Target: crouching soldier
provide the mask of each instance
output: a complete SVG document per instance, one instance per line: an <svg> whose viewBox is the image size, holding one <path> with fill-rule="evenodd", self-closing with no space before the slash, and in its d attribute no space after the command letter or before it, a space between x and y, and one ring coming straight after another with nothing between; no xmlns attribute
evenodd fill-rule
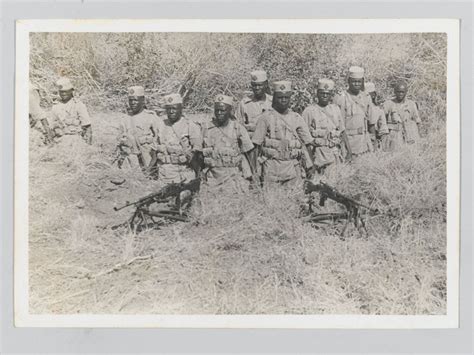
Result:
<svg viewBox="0 0 474 355"><path fill-rule="evenodd" d="M262 166L262 177L265 184L269 182L285 184L290 183L292 184L301 181L303 167L307 172L307 178L313 165L313 159L309 148L313 141L306 124L301 116L289 108L292 94L291 81L279 81L273 83L273 94L272 107L261 115L258 121L252 140L256 147L256 154L258 163ZM251 163L255 164L253 158Z"/></svg>
<svg viewBox="0 0 474 355"><path fill-rule="evenodd" d="M182 97L178 94L172 94L164 97L167 119L160 121L158 132L156 149L152 153L153 157L152 168L156 160L158 167L158 180L165 184L189 181L199 177L203 161L202 152L202 139L200 129L197 124L183 116L183 102Z"/></svg>
<svg viewBox="0 0 474 355"><path fill-rule="evenodd" d="M88 144L92 144L92 130L90 117L86 107L83 102L74 96L74 87L69 79L62 77L56 83L60 99L58 103L54 105L51 112L53 123L54 131L56 135L65 138L65 137L82 136L83 140Z"/></svg>
<svg viewBox="0 0 474 355"><path fill-rule="evenodd" d="M129 88L128 93L129 115L122 120L120 127L120 133L118 139L118 146L124 153L126 159L132 168L140 167L147 174L150 170L150 164L152 161L152 150L155 149L158 133L158 126L159 120L155 113L145 108L145 103L144 88L140 86L134 86Z"/></svg>
<svg viewBox="0 0 474 355"><path fill-rule="evenodd" d="M365 85L365 90L371 99L372 104L370 108L371 112L370 116L371 120L369 123L368 127L371 138L371 140L375 150L383 147L386 143L388 133L388 129L386 119L383 108L380 105L382 100L377 94L375 84L371 82L367 82Z"/></svg>
<svg viewBox="0 0 474 355"><path fill-rule="evenodd" d="M319 174L323 174L326 168L332 164L342 162L342 155L341 148L343 143L349 153L350 149L345 131L344 121L340 110L337 105L330 103L330 99L335 85L333 81L328 79L321 79L318 81L317 94L317 104L309 106L304 110L302 116L305 121L314 140L312 150L314 161L314 168Z"/></svg>
<svg viewBox="0 0 474 355"><path fill-rule="evenodd" d="M214 108L214 116L211 122L203 125L203 149L204 163L206 170L206 178L210 187L222 186L222 188L229 191L238 192L246 191L250 183L246 179L251 177L252 171L249 172L251 176L242 176L241 165L244 158L249 162L249 153L253 150L253 145L248 133L242 125L235 120L231 120L232 112L232 98L224 95L217 95L215 99Z"/></svg>

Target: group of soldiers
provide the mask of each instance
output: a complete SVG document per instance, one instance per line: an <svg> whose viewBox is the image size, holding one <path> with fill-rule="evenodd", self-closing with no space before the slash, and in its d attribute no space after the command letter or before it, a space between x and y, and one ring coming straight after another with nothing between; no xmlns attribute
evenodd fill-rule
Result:
<svg viewBox="0 0 474 355"><path fill-rule="evenodd" d="M129 115L121 122L117 145L120 152L119 167L141 168L150 178L161 180L164 184L189 180L199 177L204 178L210 186L227 186L231 183L238 190L261 184L295 184L303 178L310 179L324 174L327 168L344 161L350 161L359 156L375 150L394 151L403 144L415 142L419 137L420 119L416 103L406 98L408 85L402 82L395 84L393 98L381 104L374 83L364 82L364 68L354 66L349 68L348 88L341 92L335 92L335 82L324 77L317 82L317 103L307 107L301 115L291 110L292 85L291 81L276 81L271 84L271 96L267 73L259 69L249 74L252 94L240 101L234 111L234 101L232 97L222 94L215 96L213 116L206 120L195 121L183 114L183 98L178 94L171 94L164 97L165 119L146 108L144 87L134 86L128 89ZM90 117L84 104L73 95L74 87L68 78L60 78L57 83L60 100L52 109L51 120L47 120L44 111L39 108L39 98L34 87L30 91L30 125L39 126L48 140L58 137L81 137L88 145L93 141Z"/></svg>

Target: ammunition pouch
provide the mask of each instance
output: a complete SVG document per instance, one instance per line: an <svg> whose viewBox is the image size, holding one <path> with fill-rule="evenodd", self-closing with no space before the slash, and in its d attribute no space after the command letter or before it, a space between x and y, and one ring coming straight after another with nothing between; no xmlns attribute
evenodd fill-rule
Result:
<svg viewBox="0 0 474 355"><path fill-rule="evenodd" d="M213 149L214 148L204 148L203 150L204 162L207 167L236 167L240 166L242 159L241 153L237 149L225 147Z"/></svg>
<svg viewBox="0 0 474 355"><path fill-rule="evenodd" d="M389 131L400 131L400 124L398 123L387 123L387 128L388 126Z"/></svg>
<svg viewBox="0 0 474 355"><path fill-rule="evenodd" d="M157 157L158 161L163 164L183 165L188 163L188 159L186 155L181 146L167 145L159 144L161 145L156 145Z"/></svg>
<svg viewBox="0 0 474 355"><path fill-rule="evenodd" d="M298 159L302 156L302 147L301 143L297 140L284 140L268 138L265 139L262 146L262 155L270 159L280 160L284 161Z"/></svg>
<svg viewBox="0 0 474 355"><path fill-rule="evenodd" d="M363 127L360 127L356 129L346 129L346 131L345 131L348 136L362 135L366 132L365 131Z"/></svg>

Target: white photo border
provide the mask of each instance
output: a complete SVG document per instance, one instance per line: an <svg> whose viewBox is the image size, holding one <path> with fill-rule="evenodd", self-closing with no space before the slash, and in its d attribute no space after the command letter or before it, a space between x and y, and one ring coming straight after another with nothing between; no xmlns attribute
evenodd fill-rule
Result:
<svg viewBox="0 0 474 355"><path fill-rule="evenodd" d="M138 328L238 328L331 329L414 329L459 328L459 267L460 209L460 55L459 19L300 19L284 20L280 19L250 20L175 20L18 20L16 28L15 142L14 175L14 309L15 327L97 327ZM446 33L448 42L447 65L447 264L447 311L445 315L420 316L331 315L82 315L33 315L29 313L28 240L28 161L29 136L28 113L29 51L29 36L30 32L188 32L297 33L420 33L425 32Z"/></svg>

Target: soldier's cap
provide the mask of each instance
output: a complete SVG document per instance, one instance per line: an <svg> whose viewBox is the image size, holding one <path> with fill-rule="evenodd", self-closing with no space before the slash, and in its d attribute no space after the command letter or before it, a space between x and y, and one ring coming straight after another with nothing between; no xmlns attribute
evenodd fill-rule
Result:
<svg viewBox="0 0 474 355"><path fill-rule="evenodd" d="M70 90L75 88L69 78L63 77L62 77L55 82L57 83L55 83L59 91L65 91Z"/></svg>
<svg viewBox="0 0 474 355"><path fill-rule="evenodd" d="M183 103L183 99L182 99L181 95L177 94L171 94L164 96L164 104L165 106L169 106Z"/></svg>
<svg viewBox="0 0 474 355"><path fill-rule="evenodd" d="M335 86L334 80L323 78L318 80L318 84L317 89L320 90L334 90Z"/></svg>
<svg viewBox="0 0 474 355"><path fill-rule="evenodd" d="M232 97L221 94L220 94L215 97L214 103L223 103L232 106L233 104L233 99Z"/></svg>
<svg viewBox="0 0 474 355"><path fill-rule="evenodd" d="M265 71L261 70L255 70L250 73L251 78L251 82L256 82L254 83L260 82L264 82L268 80L267 74Z"/></svg>
<svg viewBox="0 0 474 355"><path fill-rule="evenodd" d="M365 90L367 93L371 93L376 91L375 84L372 82L368 82L364 84Z"/></svg>
<svg viewBox="0 0 474 355"><path fill-rule="evenodd" d="M140 97L144 96L144 88L141 86L131 86L133 87L129 87L128 92L128 96L131 97Z"/></svg>
<svg viewBox="0 0 474 355"><path fill-rule="evenodd" d="M292 85L291 81L277 81L273 82L273 91L276 92L280 92L284 93L288 92L292 92Z"/></svg>
<svg viewBox="0 0 474 355"><path fill-rule="evenodd" d="M349 69L349 78L359 79L364 78L364 69L360 67L356 66L351 66Z"/></svg>

